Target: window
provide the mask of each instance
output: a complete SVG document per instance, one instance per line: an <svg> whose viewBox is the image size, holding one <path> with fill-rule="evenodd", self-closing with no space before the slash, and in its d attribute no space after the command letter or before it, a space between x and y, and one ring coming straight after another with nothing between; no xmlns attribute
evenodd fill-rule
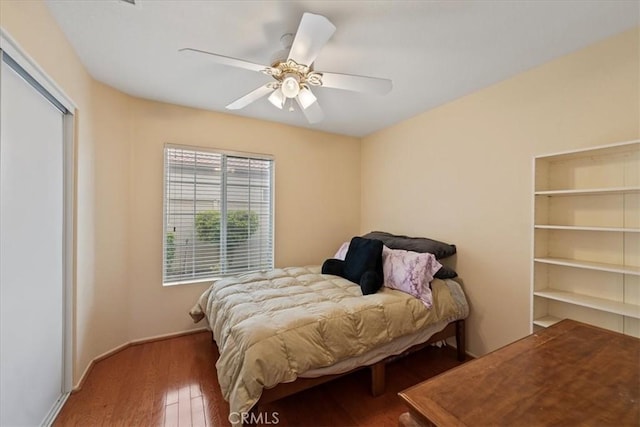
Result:
<svg viewBox="0 0 640 427"><path fill-rule="evenodd" d="M230 153L166 145L165 150L165 173L163 271L163 284L209 279L241 273L273 268L273 161L270 157Z"/></svg>

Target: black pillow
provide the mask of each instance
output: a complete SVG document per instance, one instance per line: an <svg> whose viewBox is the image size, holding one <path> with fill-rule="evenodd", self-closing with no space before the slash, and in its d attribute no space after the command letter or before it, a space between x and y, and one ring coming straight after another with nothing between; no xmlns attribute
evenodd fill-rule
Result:
<svg viewBox="0 0 640 427"><path fill-rule="evenodd" d="M383 282L383 278L379 274L373 270L367 270L362 276L359 283L360 283L361 290L363 295L375 294L381 287Z"/></svg>
<svg viewBox="0 0 640 427"><path fill-rule="evenodd" d="M382 255L383 243L379 240L369 239L358 237L354 237L351 241L345 258L344 271L344 277L352 282L360 284L364 295L377 292L382 285L383 280ZM375 275L367 274L364 281L360 281L368 271L372 271Z"/></svg>
<svg viewBox="0 0 640 427"><path fill-rule="evenodd" d="M323 263L321 273L326 274L335 275L343 277L344 275L344 269L345 261L337 259L328 259Z"/></svg>
<svg viewBox="0 0 640 427"><path fill-rule="evenodd" d="M434 277L440 279L450 279L454 278L458 276L456 272L452 269L445 266L443 266L435 273Z"/></svg>
<svg viewBox="0 0 640 427"><path fill-rule="evenodd" d="M438 259L446 258L455 254L457 249L454 245L426 238L418 238L399 235L394 235L386 232L374 231L362 236L364 238L381 240L383 244L391 249L398 249L423 253L431 253Z"/></svg>

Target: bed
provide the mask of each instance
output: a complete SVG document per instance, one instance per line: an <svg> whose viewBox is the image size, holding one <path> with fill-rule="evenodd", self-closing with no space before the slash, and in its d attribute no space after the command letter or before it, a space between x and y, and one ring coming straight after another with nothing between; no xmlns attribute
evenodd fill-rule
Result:
<svg viewBox="0 0 640 427"><path fill-rule="evenodd" d="M365 367L370 367L372 374L372 394L377 395L384 391L384 365L390 359L433 342L455 336L459 359L464 359L464 320L468 314L468 305L460 284L453 279L434 279L431 283L433 303L429 310L419 299L400 291L384 287L375 294L363 296L359 286L341 277L321 273L320 266L282 268L265 272L251 273L217 281L203 293L190 313L194 321L206 320L221 354L216 365L223 398L229 401L231 413L257 411L258 404L270 402Z"/></svg>

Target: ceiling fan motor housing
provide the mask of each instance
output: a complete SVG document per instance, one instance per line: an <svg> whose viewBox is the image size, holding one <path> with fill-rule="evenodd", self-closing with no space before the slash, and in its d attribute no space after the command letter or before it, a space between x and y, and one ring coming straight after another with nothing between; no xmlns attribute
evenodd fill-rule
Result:
<svg viewBox="0 0 640 427"><path fill-rule="evenodd" d="M289 59L284 62L277 63L270 67L263 70L264 73L271 76L278 81L279 85L281 85L287 77L294 77L298 79L299 89L310 86L322 86L322 73L313 71L312 66L308 66L296 63L293 59Z"/></svg>

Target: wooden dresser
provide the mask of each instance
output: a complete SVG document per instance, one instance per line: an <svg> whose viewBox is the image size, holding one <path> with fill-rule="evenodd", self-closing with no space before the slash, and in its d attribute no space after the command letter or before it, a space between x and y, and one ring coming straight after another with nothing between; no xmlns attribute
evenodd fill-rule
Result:
<svg viewBox="0 0 640 427"><path fill-rule="evenodd" d="M563 320L553 326L515 342L485 356L467 363L399 393L408 406L409 412L401 416L399 422L401 427L428 426L589 426L640 426L640 339L569 320Z"/></svg>

